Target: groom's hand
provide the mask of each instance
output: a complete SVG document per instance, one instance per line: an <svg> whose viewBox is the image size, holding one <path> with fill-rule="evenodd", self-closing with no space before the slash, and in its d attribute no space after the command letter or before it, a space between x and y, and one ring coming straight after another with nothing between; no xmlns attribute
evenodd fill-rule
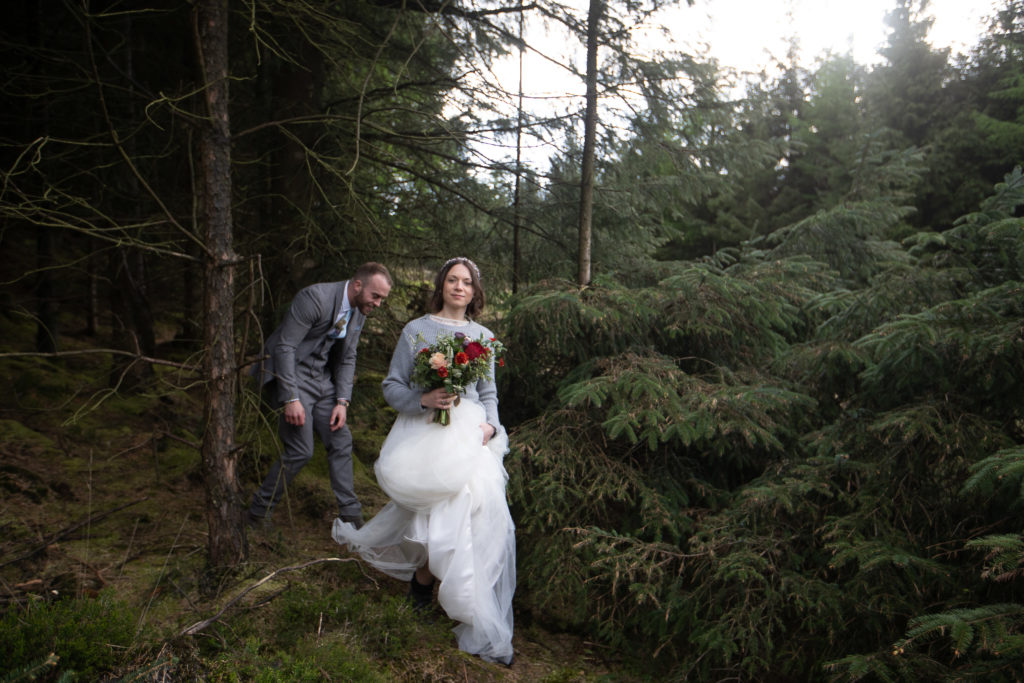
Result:
<svg viewBox="0 0 1024 683"><path fill-rule="evenodd" d="M305 409L300 401L293 401L285 404L284 409L284 416L287 423L294 426L303 426L305 422Z"/></svg>
<svg viewBox="0 0 1024 683"><path fill-rule="evenodd" d="M339 404L333 408L331 416L330 429L333 432L345 426L347 418L347 407L343 405Z"/></svg>

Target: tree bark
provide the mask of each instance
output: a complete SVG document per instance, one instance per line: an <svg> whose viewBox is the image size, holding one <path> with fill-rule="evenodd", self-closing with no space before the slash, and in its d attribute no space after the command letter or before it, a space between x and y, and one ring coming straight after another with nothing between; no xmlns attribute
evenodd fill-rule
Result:
<svg viewBox="0 0 1024 683"><path fill-rule="evenodd" d="M589 286L591 279L592 205L593 205L597 116L597 60L599 24L604 12L604 0L590 0L587 28L586 86L586 108L585 113L583 157L581 167L579 222L578 274L577 281L581 287Z"/></svg>
<svg viewBox="0 0 1024 683"><path fill-rule="evenodd" d="M211 571L234 567L246 559L248 550L242 518L243 510L238 482L235 444L234 403L236 382L233 315L235 255L233 251L230 151L230 132L228 106L228 0L201 0L196 7L199 60L204 88L207 119L202 127L200 150L201 155L202 215L204 224L206 253L204 268L204 320L206 400L206 428L202 443L203 475L206 491L206 511L209 529L208 561Z"/></svg>
<svg viewBox="0 0 1024 683"><path fill-rule="evenodd" d="M111 335L111 345L116 348L134 352L141 356L154 357L156 347L154 318L146 294L146 275L143 254L130 246L122 246L113 250L110 256L109 267L111 281L110 298L112 316ZM148 384L154 373L150 365L135 358L112 358L109 379L111 387L116 386L121 391L136 391ZM131 185L130 177L126 182Z"/></svg>
<svg viewBox="0 0 1024 683"><path fill-rule="evenodd" d="M58 308L55 297L54 270L56 263L54 234L50 229L37 227L37 272L35 284L36 312L36 351L41 352L53 352L57 350L58 326Z"/></svg>
<svg viewBox="0 0 1024 683"><path fill-rule="evenodd" d="M110 263L112 326L112 346L149 357L156 356L155 323L148 295L148 277L144 252L129 243L118 247L111 252ZM110 385L122 391L136 391L147 386L155 375L152 366L137 359L115 357L111 358ZM123 18L122 68L127 78L127 92L132 95L136 79L134 53L137 41L130 13ZM140 197L139 178L130 169L122 167L123 182L129 197ZM125 222L137 225L141 223L142 211L140 202L132 202L125 207ZM136 136L129 136L120 143L129 159L138 159ZM140 116L132 99L125 104L128 118L135 121ZM142 231L136 228L134 237L142 242ZM98 83L99 88L104 88L103 83Z"/></svg>
<svg viewBox="0 0 1024 683"><path fill-rule="evenodd" d="M58 331L59 308L57 303L54 270L57 264L56 251L56 238L52 229L35 225L36 235L36 274L34 278L34 294L36 310L36 340L35 347L37 352L55 352L58 348ZM24 25L27 30L27 43L35 49L42 49L42 41L40 28L42 20L40 10L36 3L24 2L23 9L25 20ZM37 136L48 130L48 111L46 105L34 99L30 105L29 114L22 123L27 130L28 136ZM34 71L39 72L39 66L33 66Z"/></svg>
<svg viewBox="0 0 1024 683"><path fill-rule="evenodd" d="M524 44L523 40L524 28L524 22L522 0L519 1L518 34L520 43L519 50L519 71L516 142L515 181L513 203L513 253L512 276L512 294L518 293L521 274L521 263L520 242L521 220L520 206L521 200L522 154L523 112L523 78Z"/></svg>

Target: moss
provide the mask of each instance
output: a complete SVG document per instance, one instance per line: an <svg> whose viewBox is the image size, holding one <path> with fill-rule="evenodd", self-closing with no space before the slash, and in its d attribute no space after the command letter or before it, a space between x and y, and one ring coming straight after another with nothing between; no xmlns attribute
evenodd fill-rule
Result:
<svg viewBox="0 0 1024 683"><path fill-rule="evenodd" d="M160 477L176 478L186 476L194 471L201 463L201 454L196 450L184 445L168 445L158 454L157 465Z"/></svg>
<svg viewBox="0 0 1024 683"><path fill-rule="evenodd" d="M4 633L0 647L0 659L6 667L13 669L33 664L53 653L59 657L57 670L75 674L82 680L96 680L103 674L111 671L123 661L127 649L133 641L135 615L133 608L105 593L96 598L79 598L54 601L32 600L25 606L9 606L0 620L0 633Z"/></svg>
<svg viewBox="0 0 1024 683"><path fill-rule="evenodd" d="M249 637L240 649L226 653L215 660L205 678L210 681L252 681L260 683L270 683L280 681L324 681L325 672L329 672L331 679L367 683L393 680L372 659L349 643L342 634L311 634L280 648L268 647L259 638Z"/></svg>
<svg viewBox="0 0 1024 683"><path fill-rule="evenodd" d="M420 660L425 648L433 651L449 646L451 637L446 624L425 624L416 618L404 600L379 590L353 591L351 581L366 578L351 566L330 565L310 572L313 583L287 584L271 589L258 600L254 610L230 617L210 629L217 637L200 641L201 657L210 667L204 679L214 681L289 681L322 680L323 672L329 672L334 680L369 681L396 680L389 669L397 662ZM334 579L333 574L347 572L340 588L328 589L320 579Z"/></svg>
<svg viewBox="0 0 1024 683"><path fill-rule="evenodd" d="M2 419L0 423L0 441L3 445L2 451L6 456L16 455L34 456L51 455L58 451L53 439L37 432L14 420Z"/></svg>
<svg viewBox="0 0 1024 683"><path fill-rule="evenodd" d="M577 683L588 680L586 672L575 668L563 667L551 672L540 679L540 683Z"/></svg>
<svg viewBox="0 0 1024 683"><path fill-rule="evenodd" d="M327 474L307 472L308 467L298 474L289 491L292 508L300 513L313 519L321 519L327 512L332 517L337 514L337 505ZM326 460L322 456L321 461Z"/></svg>

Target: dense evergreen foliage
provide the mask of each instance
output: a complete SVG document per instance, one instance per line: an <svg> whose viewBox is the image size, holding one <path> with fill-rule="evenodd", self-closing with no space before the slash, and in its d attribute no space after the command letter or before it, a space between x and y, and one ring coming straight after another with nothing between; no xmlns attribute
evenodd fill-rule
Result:
<svg viewBox="0 0 1024 683"><path fill-rule="evenodd" d="M1024 666L1024 367L1024 2L1003 0L972 53L955 58L929 45L927 2L895 0L882 63L871 68L841 54L802 64L796 50L737 95L735 75L693 54L636 58L625 26L651 3L610 3L599 67L601 100L629 103L602 119L595 170L592 284L574 285L582 132L580 111L544 120L510 111L511 88L492 77L493 60L516 49L516 12L506 3L299 2L231 3L231 139L238 358L250 359L296 289L315 280L343 278L364 259L384 260L396 273L395 303L374 320L359 362L379 372L402 323L421 309L425 274L447 257L466 254L481 263L489 293L488 321L509 349L500 379L502 416L512 434L509 493L519 532L519 620L584 635L646 675L679 680L1019 680ZM14 2L0 31L5 79L0 86L0 246L3 250L1 330L34 320L35 344L9 333L1 356L20 393L54 361L29 354L59 352L70 338L109 357L109 387L72 416L33 409L37 422L82 420L90 405L134 393L194 414L170 432L191 455L206 426L177 395L195 390L202 354L199 273L206 251L197 185L204 89L193 41L193 2L73 3ZM50 666L28 641L60 640L44 623L69 620L60 607L26 606L5 576L10 601L3 623L18 624L18 668ZM502 153L484 154L482 141L507 140L520 124L563 143L546 167L522 170L523 192L512 199L515 166ZM255 471L258 439L273 441L253 393L241 385L238 404L242 472ZM585 37L585 14L543 1L523 9ZM81 673L116 670L114 663L70 646L60 655ZM308 620L331 611L308 595L287 604ZM126 639L124 625L97 602L112 645ZM385 428L388 413L364 417L367 432ZM522 259L512 294L513 243ZM328 629L343 629L348 614L327 619Z"/></svg>
<svg viewBox="0 0 1024 683"><path fill-rule="evenodd" d="M1016 277L1024 252L1024 232L1014 214L1024 203L1024 179L1018 169L950 234L914 235L902 244L871 248L870 215L892 215L881 200L819 214L813 225L767 236L774 249L743 245L727 261L666 265L656 283L628 288L610 281L584 291L548 285L516 302L506 322L511 363L506 383L515 403L539 408L517 431L512 498L518 505L523 591L533 609L567 626L586 629L623 648L642 640L669 672L681 677L769 680L814 679L829 671L853 679L869 671L885 680L969 675L1012 681L1021 666L1020 520L1024 478L1021 444L1024 376L1024 287ZM835 265L813 260L823 243L850 246ZM863 275L854 289L840 267Z"/></svg>

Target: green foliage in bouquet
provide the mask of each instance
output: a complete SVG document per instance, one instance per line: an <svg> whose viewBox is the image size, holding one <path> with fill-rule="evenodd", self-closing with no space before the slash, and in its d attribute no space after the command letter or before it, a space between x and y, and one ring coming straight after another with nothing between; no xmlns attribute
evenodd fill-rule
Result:
<svg viewBox="0 0 1024 683"><path fill-rule="evenodd" d="M414 347L420 347L416 353L411 379L413 383L429 391L443 386L448 393L459 395L464 394L467 388L478 381L493 379L493 367L504 363L501 356L504 350L502 343L495 338L486 338L482 336L476 340L470 340L462 331L451 334L439 335L433 344L427 344L420 335L414 342ZM441 408L435 410L434 421L444 425L450 424L450 410Z"/></svg>

